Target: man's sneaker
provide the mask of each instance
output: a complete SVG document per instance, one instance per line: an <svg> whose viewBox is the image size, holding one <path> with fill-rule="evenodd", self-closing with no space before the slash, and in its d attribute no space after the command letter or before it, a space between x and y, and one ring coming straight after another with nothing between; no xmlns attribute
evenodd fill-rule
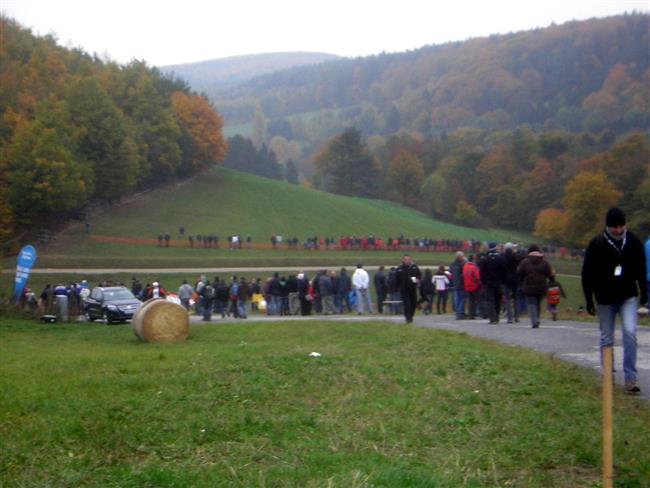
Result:
<svg viewBox="0 0 650 488"><path fill-rule="evenodd" d="M630 394L637 394L641 391L639 387L637 386L636 381L632 380L627 380L625 383L625 393Z"/></svg>

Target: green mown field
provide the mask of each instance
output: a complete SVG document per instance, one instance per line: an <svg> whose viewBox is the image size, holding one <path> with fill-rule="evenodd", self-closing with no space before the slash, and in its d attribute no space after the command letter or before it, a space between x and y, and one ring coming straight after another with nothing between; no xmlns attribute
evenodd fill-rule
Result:
<svg viewBox="0 0 650 488"><path fill-rule="evenodd" d="M184 226L187 235L219 235L222 249L228 235L252 236L253 243L269 244L271 235L280 234L285 239L296 236L302 241L311 236L338 238L343 235L374 235L385 239L402 235L409 238L424 237L439 239L479 239L483 241L531 241L530 235L495 229L473 229L434 220L414 210L384 201L345 197L221 168L217 168L199 177L165 189L147 193L129 202L92 216L88 235L82 223L73 225L45 246L40 246L39 263L41 267L128 265L143 263L153 266L190 266L202 262L266 264L296 262L306 264L322 258L329 262L342 259L353 263L358 257L358 253L352 256L337 252L321 253L256 250L248 251L235 251L208 249L188 249L186 238L170 248L159 248L154 245L132 245L98 242L90 236L107 236L154 240L168 232L173 239L179 239L179 227ZM398 261L398 252L386 257L383 253L362 253L374 259Z"/></svg>
<svg viewBox="0 0 650 488"><path fill-rule="evenodd" d="M128 325L44 325L16 319L0 318L0 486L203 487L227 486L376 487L600 487L601 432L599 382L596 374L540 354L447 332L383 323L334 322L251 323L193 326L187 343L168 345L139 343ZM650 411L646 402L616 394L614 438L616 486L645 487L650 477L650 452L647 448ZM322 357L309 357L316 350Z"/></svg>

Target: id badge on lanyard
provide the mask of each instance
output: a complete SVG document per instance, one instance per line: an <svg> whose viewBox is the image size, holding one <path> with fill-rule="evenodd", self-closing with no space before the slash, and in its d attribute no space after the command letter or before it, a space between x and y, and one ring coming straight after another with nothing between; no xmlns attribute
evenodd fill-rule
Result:
<svg viewBox="0 0 650 488"><path fill-rule="evenodd" d="M625 232L622 243L620 249L617 247L607 235L607 233L604 234L605 238L610 245L614 248L618 254L620 259L622 256L623 250L625 246L627 239L627 232ZM614 269L614 277L618 277L622 276L622 265L618 264Z"/></svg>

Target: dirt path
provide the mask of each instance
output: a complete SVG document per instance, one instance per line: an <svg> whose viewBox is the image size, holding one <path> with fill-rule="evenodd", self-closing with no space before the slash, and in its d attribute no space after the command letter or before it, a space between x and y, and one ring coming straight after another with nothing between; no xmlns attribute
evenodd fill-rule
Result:
<svg viewBox="0 0 650 488"><path fill-rule="evenodd" d="M90 274L148 274L206 274L260 272L266 272L270 273L277 272L296 272L307 271L312 272L324 269L338 269L345 267L352 272L356 266L347 265L307 266L285 266L271 267L267 266L259 267L212 267L190 268L35 268L30 271L34 274L75 274L79 275ZM374 271L378 269L380 265L364 265L364 269ZM15 273L15 269L4 269L1 274L11 274ZM561 277L579 277L578 275L558 274ZM387 269L390 266L384 265Z"/></svg>

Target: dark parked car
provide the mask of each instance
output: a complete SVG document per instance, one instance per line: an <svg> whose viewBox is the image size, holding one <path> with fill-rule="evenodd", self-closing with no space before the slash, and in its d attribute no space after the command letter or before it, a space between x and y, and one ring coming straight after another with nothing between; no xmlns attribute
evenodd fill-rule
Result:
<svg viewBox="0 0 650 488"><path fill-rule="evenodd" d="M95 287L84 302L84 309L86 317L90 322L96 319L102 319L105 323L116 322L124 322L131 319L142 302L136 298L128 288L121 286L113 286L111 287Z"/></svg>

